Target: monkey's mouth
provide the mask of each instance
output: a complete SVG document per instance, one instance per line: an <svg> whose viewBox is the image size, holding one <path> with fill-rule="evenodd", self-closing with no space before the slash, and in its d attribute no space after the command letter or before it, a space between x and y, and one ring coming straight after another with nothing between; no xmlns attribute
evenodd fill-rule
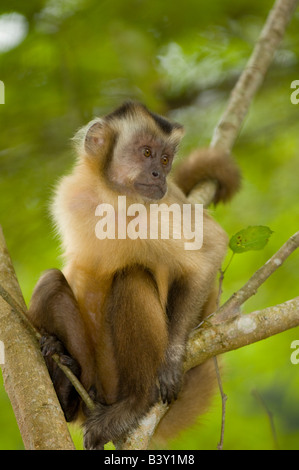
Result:
<svg viewBox="0 0 299 470"><path fill-rule="evenodd" d="M158 200L162 198L166 193L167 188L166 185L151 184L139 183L135 183L135 188L137 192L141 195L150 199Z"/></svg>

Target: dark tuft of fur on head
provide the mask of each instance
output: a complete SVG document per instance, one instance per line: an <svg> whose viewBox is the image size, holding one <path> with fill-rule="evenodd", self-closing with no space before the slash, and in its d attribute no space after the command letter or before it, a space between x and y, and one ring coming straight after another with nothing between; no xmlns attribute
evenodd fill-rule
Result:
<svg viewBox="0 0 299 470"><path fill-rule="evenodd" d="M133 117L141 111L151 117L157 126L161 131L167 135L170 135L174 129L183 129L183 126L177 123L172 122L160 115L149 111L147 107L141 103L132 101L125 101L122 105L115 110L109 114L105 116L105 120L108 122L115 119L121 119L129 117Z"/></svg>
<svg viewBox="0 0 299 470"><path fill-rule="evenodd" d="M181 124L171 122L169 121L165 118L155 113L153 113L147 110L148 112L154 120L157 125L165 134L170 135L174 129L180 129L184 127L180 125Z"/></svg>
<svg viewBox="0 0 299 470"><path fill-rule="evenodd" d="M110 120L126 118L130 116L134 116L135 112L137 106L140 104L132 101L125 101L123 104L113 111L105 116L105 119L108 123Z"/></svg>

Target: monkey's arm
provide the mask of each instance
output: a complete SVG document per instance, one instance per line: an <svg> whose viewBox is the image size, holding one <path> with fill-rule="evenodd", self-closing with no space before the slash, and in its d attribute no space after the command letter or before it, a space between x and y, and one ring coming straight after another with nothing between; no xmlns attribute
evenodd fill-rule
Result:
<svg viewBox="0 0 299 470"><path fill-rule="evenodd" d="M239 190L241 179L240 171L238 167L231 156L224 152L216 149L208 148L196 150L191 153L189 157L183 160L175 169L173 174L174 181L187 196L197 183L206 180L212 179L218 181L218 188L213 202L216 204L221 201L225 202L231 199L234 194Z"/></svg>

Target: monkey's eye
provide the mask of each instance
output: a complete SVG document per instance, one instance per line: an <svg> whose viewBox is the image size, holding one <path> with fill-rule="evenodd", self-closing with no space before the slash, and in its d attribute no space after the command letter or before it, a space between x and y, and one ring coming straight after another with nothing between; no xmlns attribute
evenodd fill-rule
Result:
<svg viewBox="0 0 299 470"><path fill-rule="evenodd" d="M169 161L169 157L167 155L163 155L165 156L162 156L161 160L162 164L166 166L167 165Z"/></svg>
<svg viewBox="0 0 299 470"><path fill-rule="evenodd" d="M147 146L145 149L144 147L143 155L147 158L151 156L151 151Z"/></svg>

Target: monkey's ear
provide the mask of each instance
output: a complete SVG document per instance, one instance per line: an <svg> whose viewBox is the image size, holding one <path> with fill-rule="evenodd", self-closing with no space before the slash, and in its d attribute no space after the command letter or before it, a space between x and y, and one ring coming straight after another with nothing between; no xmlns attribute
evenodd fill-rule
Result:
<svg viewBox="0 0 299 470"><path fill-rule="evenodd" d="M175 150L175 152L177 151L181 141L185 133L184 127L178 124L175 124L171 132L169 139L173 146Z"/></svg>
<svg viewBox="0 0 299 470"><path fill-rule="evenodd" d="M77 131L77 132L73 138L74 145L78 153L79 157L89 156L96 156L103 155L109 149L111 144L114 142L113 131L105 120L100 118L96 118L85 126Z"/></svg>
<svg viewBox="0 0 299 470"><path fill-rule="evenodd" d="M178 143L179 144L182 139L183 138L185 134L185 130L183 126L181 125L175 125L174 127L171 135L173 139L177 141Z"/></svg>
<svg viewBox="0 0 299 470"><path fill-rule="evenodd" d="M87 154L92 155L99 155L106 148L107 144L109 144L111 136L111 130L105 121L100 119L95 120L97 121L93 121L87 126L87 130L85 134L84 145L84 149Z"/></svg>

